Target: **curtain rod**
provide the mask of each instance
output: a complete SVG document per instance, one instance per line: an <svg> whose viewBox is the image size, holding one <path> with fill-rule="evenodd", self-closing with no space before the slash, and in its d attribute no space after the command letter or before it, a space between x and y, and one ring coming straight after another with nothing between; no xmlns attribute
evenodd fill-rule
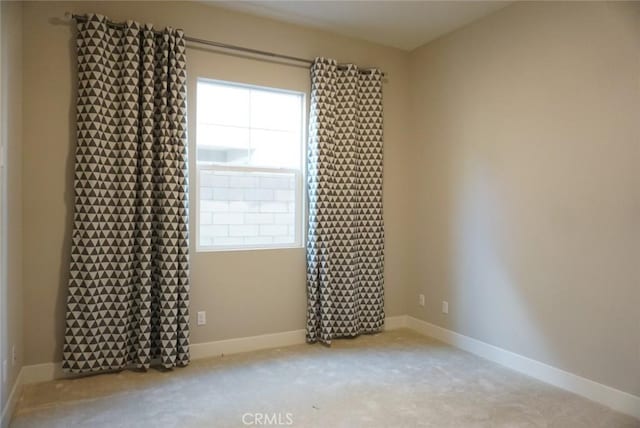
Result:
<svg viewBox="0 0 640 428"><path fill-rule="evenodd" d="M313 64L313 60L277 53L250 48L214 41L187 36L185 35L185 41L198 44L248 53L273 58L283 59L285 60L305 63L309 66ZM68 19L74 20L77 22L86 22L88 18L84 15L79 15L66 12L64 16ZM124 28L125 24L120 22L107 21L107 24L115 28ZM369 73L372 71L367 69L361 69L360 73ZM386 77L386 73L382 72L383 77Z"/></svg>

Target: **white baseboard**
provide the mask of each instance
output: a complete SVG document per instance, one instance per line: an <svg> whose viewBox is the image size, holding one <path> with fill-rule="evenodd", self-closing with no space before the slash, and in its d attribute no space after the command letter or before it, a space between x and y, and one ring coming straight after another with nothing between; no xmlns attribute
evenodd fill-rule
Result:
<svg viewBox="0 0 640 428"><path fill-rule="evenodd" d="M211 342L195 344L190 346L191 359L194 360L218 356L225 354L227 355L232 354L294 345L300 344L305 342L305 329L269 334L215 341Z"/></svg>
<svg viewBox="0 0 640 428"><path fill-rule="evenodd" d="M290 331L270 334L216 341L191 345L190 350L192 359L194 360L227 354L226 355L272 348L290 346L305 343L306 339L304 329ZM399 316L387 317L385 320L385 330L391 330L406 327L406 316Z"/></svg>
<svg viewBox="0 0 640 428"><path fill-rule="evenodd" d="M401 328L405 328L409 325L407 323L408 318L407 315L401 315L399 316L395 316L385 317L385 323L384 330L386 331L393 330Z"/></svg>
<svg viewBox="0 0 640 428"><path fill-rule="evenodd" d="M194 360L223 355L228 355L232 354L293 345L305 343L305 329L296 330L255 336L237 338L201 343L192 344L190 347L191 359ZM30 384L72 377L78 375L68 374L62 370L60 362L31 365L23 367L22 384ZM385 330L391 330L407 326L407 317L404 315L385 318Z"/></svg>
<svg viewBox="0 0 640 428"><path fill-rule="evenodd" d="M609 407L613 409L640 419L640 397L618 390L574 374L498 347L415 318L407 315L389 317L385 318L385 330L392 330L400 328L408 328L512 369L542 381L569 391ZM191 358L195 360L217 356L301 344L305 342L305 330L294 330L284 332L216 341L191 345ZM14 386L11 397L3 413L3 425L6 413L11 415L9 404L14 406L20 394L16 393L24 384L35 383L70 377L70 375L62 371L60 363L47 363L35 365L24 366Z"/></svg>
<svg viewBox="0 0 640 428"><path fill-rule="evenodd" d="M574 393L623 413L633 416L640 419L640 397L613 388L535 360L438 326L407 315L407 327L422 334L432 337L441 341L539 380Z"/></svg>
<svg viewBox="0 0 640 428"><path fill-rule="evenodd" d="M62 370L61 362L57 362L55 363L46 363L24 366L23 369L24 373L23 378L23 384L30 384L66 378L72 376Z"/></svg>
<svg viewBox="0 0 640 428"><path fill-rule="evenodd" d="M23 386L24 382L23 383L24 367L19 372L13 385L10 394L4 407L2 410L0 425L3 428L8 428L12 417L17 405L19 399L20 399Z"/></svg>

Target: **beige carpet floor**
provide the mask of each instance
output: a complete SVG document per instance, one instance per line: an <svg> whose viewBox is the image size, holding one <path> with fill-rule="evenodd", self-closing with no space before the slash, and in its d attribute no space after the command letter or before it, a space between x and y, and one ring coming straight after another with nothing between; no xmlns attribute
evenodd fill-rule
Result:
<svg viewBox="0 0 640 428"><path fill-rule="evenodd" d="M335 341L331 348L318 345L302 345L195 361L189 367L168 372L152 370L145 373L126 371L71 380L63 380L26 386L11 426L16 428L29 427L226 427L263 426L280 422L284 426L309 427L591 427L640 427L640 421L613 411L603 406L407 330L397 330L355 339Z"/></svg>

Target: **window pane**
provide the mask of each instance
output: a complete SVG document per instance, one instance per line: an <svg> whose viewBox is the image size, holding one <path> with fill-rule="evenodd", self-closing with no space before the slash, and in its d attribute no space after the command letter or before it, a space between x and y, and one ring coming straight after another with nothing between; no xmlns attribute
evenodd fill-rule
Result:
<svg viewBox="0 0 640 428"><path fill-rule="evenodd" d="M245 164L249 161L250 138L250 133L249 129L245 128L203 124L198 124L197 131L198 162L214 162L232 164Z"/></svg>
<svg viewBox="0 0 640 428"><path fill-rule="evenodd" d="M198 247L229 249L289 246L301 243L302 200L299 192L302 186L301 173L303 149L302 131L304 98L303 94L211 81L197 81L196 160L201 167L197 183L199 189L198 212Z"/></svg>
<svg viewBox="0 0 640 428"><path fill-rule="evenodd" d="M250 144L250 134L248 128L242 128L216 125L200 124L197 131L198 145L201 146L212 146L226 148L241 148L247 150Z"/></svg>
<svg viewBox="0 0 640 428"><path fill-rule="evenodd" d="M298 168L301 162L300 155L301 157L300 137L299 133L276 131L259 130L251 129L251 156L250 165L286 168Z"/></svg>
<svg viewBox="0 0 640 428"><path fill-rule="evenodd" d="M296 243L296 197L295 192L296 174L246 171L201 170L199 180L200 191L199 220L199 246L261 247L281 244L290 245Z"/></svg>
<svg viewBox="0 0 640 428"><path fill-rule="evenodd" d="M251 90L251 127L263 129L299 132L301 124L301 97L298 95L279 92Z"/></svg>
<svg viewBox="0 0 640 428"><path fill-rule="evenodd" d="M198 81L197 94L197 119L198 125L203 124L214 124L231 126L250 127L250 89L242 87L218 84L214 82Z"/></svg>

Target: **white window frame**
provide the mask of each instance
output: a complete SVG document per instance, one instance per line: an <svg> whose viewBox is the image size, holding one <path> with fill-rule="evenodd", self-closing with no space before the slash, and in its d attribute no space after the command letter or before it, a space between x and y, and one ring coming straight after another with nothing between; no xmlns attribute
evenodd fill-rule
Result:
<svg viewBox="0 0 640 428"><path fill-rule="evenodd" d="M199 77L196 80L196 85L201 82L209 82L224 85L282 93L294 94L301 96L301 148L300 169L242 165L228 165L212 163L199 163L197 157L198 146L196 129L195 154L196 171L195 182L196 201L195 206L195 241L196 252L217 252L288 249L303 248L306 244L306 221L307 203L304 183L306 182L306 168L307 148L305 143L306 139L306 96L304 92L221 80ZM202 171L226 171L276 173L290 173L295 175L295 238L293 243L287 243L228 245L200 245L200 180ZM196 128L198 123L196 118Z"/></svg>

